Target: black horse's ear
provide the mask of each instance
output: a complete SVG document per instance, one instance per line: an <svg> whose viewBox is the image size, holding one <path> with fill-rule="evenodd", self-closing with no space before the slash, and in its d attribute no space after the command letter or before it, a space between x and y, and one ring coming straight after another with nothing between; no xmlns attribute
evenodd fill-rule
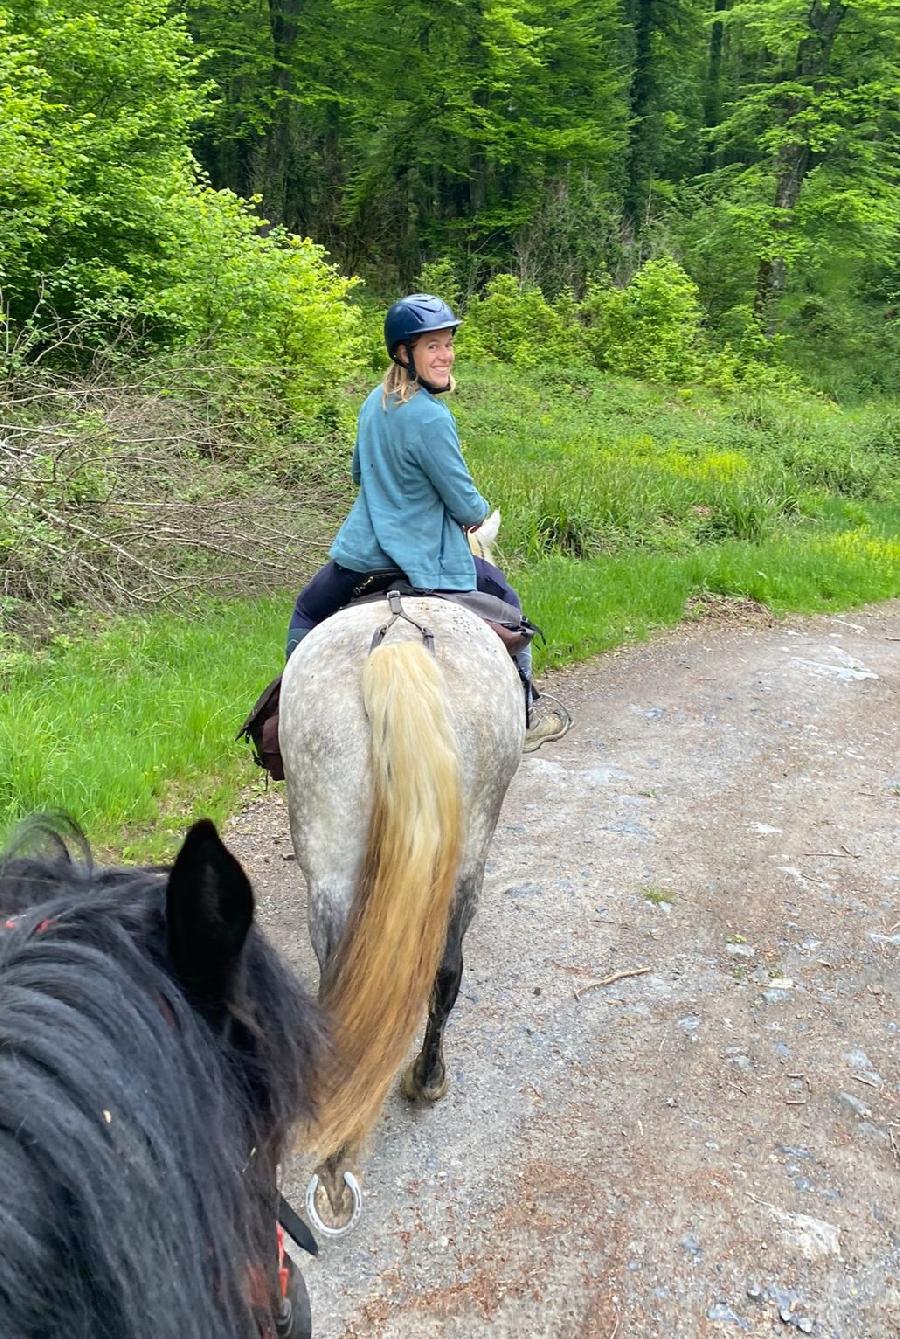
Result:
<svg viewBox="0 0 900 1339"><path fill-rule="evenodd" d="M253 918L254 902L251 886L240 864L224 846L212 821L202 819L190 829L170 873L166 894L167 937L171 967L188 994L203 1009L215 1013L228 1003L232 983Z"/></svg>

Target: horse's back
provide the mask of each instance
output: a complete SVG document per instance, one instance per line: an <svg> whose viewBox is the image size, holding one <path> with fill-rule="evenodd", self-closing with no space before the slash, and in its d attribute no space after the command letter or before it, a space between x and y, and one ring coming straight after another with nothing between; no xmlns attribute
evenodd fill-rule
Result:
<svg viewBox="0 0 900 1339"><path fill-rule="evenodd" d="M318 769L322 761L342 762L342 769L368 751L368 725L362 695L361 672L376 630L391 618L386 602L376 601L346 608L314 629L300 644L287 663L282 682L280 740L287 764L295 772L304 765ZM435 655L445 686L445 705L463 756L488 767L492 758L504 769L517 766L524 734L524 692L517 671L502 642L486 623L464 607L433 597L403 597L402 611L433 634ZM386 634L383 645L422 640L422 632L404 619L397 619Z"/></svg>
<svg viewBox="0 0 900 1339"><path fill-rule="evenodd" d="M279 738L285 769L292 830L298 858L309 881L327 881L333 898L354 886L364 852L371 806L371 732L363 697L362 673L376 631L391 618L387 602L379 601L346 608L313 630L294 651L286 667L282 684ZM469 865L482 861L505 793L521 756L525 719L524 692L515 666L497 635L482 620L463 607L434 597L403 597L403 612L433 634L435 659L440 671L443 703L458 745L464 829L463 863ZM422 632L404 619L396 619L381 644L422 641Z"/></svg>

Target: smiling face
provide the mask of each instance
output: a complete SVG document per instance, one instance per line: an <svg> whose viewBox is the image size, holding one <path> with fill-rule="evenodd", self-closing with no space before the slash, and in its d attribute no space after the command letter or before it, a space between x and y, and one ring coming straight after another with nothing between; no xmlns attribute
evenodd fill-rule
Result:
<svg viewBox="0 0 900 1339"><path fill-rule="evenodd" d="M413 345L413 357L417 376L427 383L443 389L448 386L455 357L454 340L454 329L446 329L422 334ZM401 348L400 355L405 360L405 351Z"/></svg>

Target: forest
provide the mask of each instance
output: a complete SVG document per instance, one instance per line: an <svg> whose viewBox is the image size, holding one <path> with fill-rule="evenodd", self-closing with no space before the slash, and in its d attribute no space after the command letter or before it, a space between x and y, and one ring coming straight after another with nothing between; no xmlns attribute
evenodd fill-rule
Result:
<svg viewBox="0 0 900 1339"><path fill-rule="evenodd" d="M187 811L225 814L247 774L231 743L238 723L280 661L292 596L321 561L351 493L347 464L359 401L386 364L380 326L386 304L413 287L439 292L462 312L455 411L473 476L502 514L501 557L548 637L539 667L585 657L734 598L779 611L845 607L900 591L900 305L898 151L900 24L893 0L446 0L439 8L408 0L44 0L0 0L0 827L47 803L75 811L118 849L160 854Z"/></svg>
<svg viewBox="0 0 900 1339"><path fill-rule="evenodd" d="M376 301L409 289L436 262L457 300L477 296L498 273L539 289L550 301L624 289L648 262L666 259L680 272L653 300L664 305L691 297L712 348L788 364L828 393L850 396L896 389L898 300L900 23L893 0L593 0L449 0L440 6L375 0L185 0L5 0L0 7L0 274L10 342L33 343L49 317L76 320L96 338L125 323L155 344L240 334L280 354L291 336L272 330L304 285L323 300L343 293L317 246L342 275L360 277Z"/></svg>

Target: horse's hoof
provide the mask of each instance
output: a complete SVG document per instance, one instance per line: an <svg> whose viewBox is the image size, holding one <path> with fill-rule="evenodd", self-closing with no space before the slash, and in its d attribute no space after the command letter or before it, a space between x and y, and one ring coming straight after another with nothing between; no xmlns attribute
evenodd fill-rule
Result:
<svg viewBox="0 0 900 1339"><path fill-rule="evenodd" d="M343 1170L343 1185L336 1204L326 1185L320 1182L318 1173L313 1174L308 1184L306 1195L307 1214L314 1230L326 1238L334 1239L347 1235L355 1226L361 1214L362 1198L358 1182L352 1172Z"/></svg>
<svg viewBox="0 0 900 1339"><path fill-rule="evenodd" d="M411 1062L404 1071L401 1080L401 1090L404 1096L411 1102L425 1103L434 1103L442 1099L447 1093L449 1084L445 1068L441 1067L441 1077L439 1081L426 1087L421 1084L417 1071L417 1062Z"/></svg>

